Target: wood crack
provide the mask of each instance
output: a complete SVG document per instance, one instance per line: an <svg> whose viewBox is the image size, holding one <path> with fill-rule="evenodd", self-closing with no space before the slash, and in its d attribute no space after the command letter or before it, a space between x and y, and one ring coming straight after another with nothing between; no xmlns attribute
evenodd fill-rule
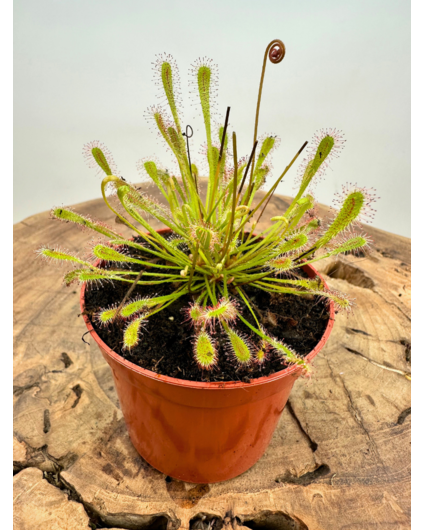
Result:
<svg viewBox="0 0 425 530"><path fill-rule="evenodd" d="M306 486L316 482L320 479L329 475L331 471L328 465L322 464L317 466L315 469L302 475L298 477L288 473L278 476L275 480L275 482ZM331 483L330 479L328 482Z"/></svg>
<svg viewBox="0 0 425 530"><path fill-rule="evenodd" d="M71 408L75 408L78 404L81 398L83 391L82 387L78 384L72 388L72 390L76 396L76 398L74 402L71 407Z"/></svg>
<svg viewBox="0 0 425 530"><path fill-rule="evenodd" d="M381 292L376 289L374 289L373 292L375 293L383 299L386 303L395 307L399 310L400 314L401 312L405 318L410 322L411 322L411 317L404 312L403 309L399 308L401 307L395 303L388 300Z"/></svg>
<svg viewBox="0 0 425 530"><path fill-rule="evenodd" d="M13 386L13 395L17 397L24 393L26 391L31 389L35 387L40 387L40 383L41 382L38 381L31 383L23 386Z"/></svg>
<svg viewBox="0 0 425 530"><path fill-rule="evenodd" d="M411 407L408 408L401 412L398 418L397 423L398 425L402 425L407 417L411 414Z"/></svg>
<svg viewBox="0 0 425 530"><path fill-rule="evenodd" d="M48 451L48 445L46 444L40 447L34 447L32 446L18 435L15 432L14 435L19 442L25 444L26 456L26 462L21 462L13 461L13 474L15 475L24 469L33 467L41 470L42 471L58 472L66 470L74 464L79 457L73 452L69 452L59 458L53 457Z"/></svg>
<svg viewBox="0 0 425 530"><path fill-rule="evenodd" d="M146 514L146 515L130 513L103 513L91 504L85 501L75 488L64 479L61 474L61 470L52 472L48 471L43 471L43 478L51 485L63 491L67 494L69 500L81 504L89 519L89 526L94 530L100 528L111 527L122 530L177 530L180 526L181 522L176 516L174 519L164 512L155 514ZM37 467L33 466L26 466L29 467Z"/></svg>
<svg viewBox="0 0 425 530"><path fill-rule="evenodd" d="M43 427L43 431L46 435L50 430L51 426L50 417L50 412L47 408L45 411L44 409L43 422L44 426Z"/></svg>
<svg viewBox="0 0 425 530"><path fill-rule="evenodd" d="M291 415L294 419L303 435L307 439L309 446L313 453L317 451L318 445L310 436L306 430L305 430L295 412L293 408L290 400L288 399L286 406Z"/></svg>
<svg viewBox="0 0 425 530"><path fill-rule="evenodd" d="M267 530L308 530L307 525L297 517L284 512L280 510L262 510L259 512L251 514L235 515L234 510L232 509L227 511L223 518L215 514L205 512L201 512L192 517L189 522L189 530L238 530L238 528L244 529Z"/></svg>
<svg viewBox="0 0 425 530"><path fill-rule="evenodd" d="M399 374L403 376L409 380L411 380L411 373L388 366L379 363L371 359L360 352L344 345L343 347L349 352L361 357L362 358L367 361L374 365L383 369L389 371Z"/></svg>
<svg viewBox="0 0 425 530"><path fill-rule="evenodd" d="M328 365L332 377L334 381L339 380L346 395L348 399L349 405L349 409L352 416L356 422L362 430L366 436L372 449L375 459L379 462L383 469L387 474L385 465L381 458L380 454L375 442L366 427L365 427L361 413L357 407L355 406L354 401L350 392L346 386L344 381L341 375L335 376L331 365L328 358L324 354L323 358L324 357Z"/></svg>

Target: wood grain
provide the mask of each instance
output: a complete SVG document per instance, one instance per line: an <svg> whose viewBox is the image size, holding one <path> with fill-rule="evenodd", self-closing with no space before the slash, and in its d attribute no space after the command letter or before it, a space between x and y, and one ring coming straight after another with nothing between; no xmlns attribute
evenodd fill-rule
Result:
<svg viewBox="0 0 425 530"><path fill-rule="evenodd" d="M297 381L266 454L251 470L228 482L210 485L197 485L171 480L148 465L137 453L129 440L109 369L92 340L88 346L80 339L86 330L79 313L79 289L63 287L61 280L64 268L46 265L33 254L41 244L57 244L71 251L80 251L93 235L74 226L49 220L48 212L31 217L15 225L14 376L14 416L15 528L20 529L92 528L204 528L235 527L312 530L394 530L410 528L410 380L403 374L410 373L410 240L375 229L366 228L375 241L375 251L368 258L345 257L337 261L320 262L319 269L328 275L329 284L355 298L357 307L350 316L339 315L330 340L316 360L311 381ZM100 199L76 205L75 210L113 224L113 216ZM288 197L274 196L259 227L266 227L267 219L284 211ZM130 234L126 227L116 225L123 233Z"/></svg>

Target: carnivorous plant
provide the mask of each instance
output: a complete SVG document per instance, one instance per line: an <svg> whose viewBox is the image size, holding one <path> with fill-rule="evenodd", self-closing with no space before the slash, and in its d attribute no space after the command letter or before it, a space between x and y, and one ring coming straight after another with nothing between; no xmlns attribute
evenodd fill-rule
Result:
<svg viewBox="0 0 425 530"><path fill-rule="evenodd" d="M276 64L284 58L285 48L281 40L273 40L265 51L257 104L252 149L248 157L238 158L236 132L228 133L229 107L224 119L215 132L211 111L217 70L210 60L199 60L190 68L206 131L206 162L208 179L205 199L200 194L200 172L191 159L189 143L191 128L182 125L178 68L170 55L160 55L155 67L157 79L169 108L168 112L160 105L150 107L147 114L176 159L178 171L170 174L152 159L144 159L138 165L158 189L164 200L159 202L120 176L109 150L97 141L86 144L84 154L90 165L105 174L101 186L104 201L120 222L128 226L139 238L139 242L125 238L116 230L64 207L53 208L51 217L94 230L106 239L93 245L91 259L84 259L57 248L43 247L38 252L46 258L73 263L75 267L64 276L64 283L117 281L140 285L172 284L175 289L171 294L133 298L129 296L119 304L101 309L96 316L97 321L106 326L117 318L126 320L122 346L130 350L138 343L152 316L185 295L191 294L193 302L185 309L194 329L193 352L200 369L209 370L216 366L218 354L214 334L215 326L220 326L227 336L229 349L238 363L264 362L270 349L277 351L287 363L294 363L308 370L309 364L292 349L266 332L245 290L247 285L272 293L304 296L313 294L334 302L336 309L349 309L352 303L344 294L325 288L319 278L307 279L297 274L301 267L323 258L357 250L370 244L368 237L352 228L360 220L367 220L374 214L370 206L374 199L373 192L351 185L345 186L339 197L339 208L333 210L333 217L326 224L319 220L314 210L315 200L308 190L311 182L322 176L332 158L338 156L344 144L343 134L335 129L325 129L316 133L299 168L299 190L287 210L272 218L266 230L256 231L256 227L278 185L293 166L306 146L306 141L258 201L253 200L271 174L270 155L277 145L277 137L272 135L257 138L260 103L267 59ZM171 236L161 235L150 225L151 216L173 231ZM258 340L252 341L235 329L234 322L240 319ZM138 249L151 258L134 258L125 249ZM248 307L255 325L244 319L241 309L243 303ZM131 270L121 267L126 263L134 264ZM96 264L109 262L108 269Z"/></svg>

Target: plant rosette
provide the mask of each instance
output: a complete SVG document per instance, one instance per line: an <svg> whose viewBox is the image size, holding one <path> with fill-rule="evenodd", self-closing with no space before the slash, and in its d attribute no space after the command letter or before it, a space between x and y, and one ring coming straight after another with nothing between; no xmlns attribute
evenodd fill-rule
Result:
<svg viewBox="0 0 425 530"><path fill-rule="evenodd" d="M236 132L229 133L229 106L223 121L213 124L218 69L205 57L191 66L192 94L199 106L205 126L204 164L201 173L193 162L189 144L194 132L188 124L183 130L178 67L170 55L160 55L154 67L163 104L148 108L147 117L176 161L167 170L152 158L142 159L137 165L145 180L156 186L160 202L121 176L109 150L97 140L85 145L83 153L89 166L105 174L100 187L106 206L113 212L117 225L113 228L64 206L52 208L52 218L97 232L104 240L94 240L85 258L47 245L37 251L45 259L75 266L64 277L65 284L82 283L81 302L84 313L89 285L123 295L95 309L94 320L106 330L119 322L121 334L114 352L99 336L87 315L83 313L88 329L111 368L128 430L135 447L151 465L177 479L199 483L223 481L238 475L254 464L266 449L296 378L310 372L311 361L329 338L336 311L349 310L354 302L345 295L329 288L311 265L319 260L367 250L371 240L359 229L359 222L373 220L375 192L349 183L338 194L326 220L319 219L310 187L323 176L332 159L338 157L345 143L341 130L323 129L315 134L298 169L298 190L287 210L270 219L265 230L255 230L277 188L309 143L305 141L285 168L258 200L257 192L270 180L272 169L270 159L279 142L275 134L257 137L262 90L267 62L279 64L287 53L283 42L275 38L266 48L261 74L252 147L247 157L238 158ZM188 342L187 356L196 370L196 377L182 378L156 373L127 360L143 343L143 338L162 311L172 311L190 299L184 313L192 327L192 348ZM330 316L321 338L311 352L299 352L269 330L249 292L264 292L270 299L317 300ZM224 380L224 357L230 357L235 381ZM117 229L121 223L130 228L135 237L127 240ZM199 174L208 175L206 195L201 198ZM250 383L236 380L245 369L252 374ZM156 231L148 219L154 218L168 228ZM174 351L163 352L172 357Z"/></svg>
<svg viewBox="0 0 425 530"><path fill-rule="evenodd" d="M81 311L88 330L111 369L120 404L132 443L141 456L152 466L170 477L192 483L211 483L223 481L236 477L250 468L260 459L268 446L295 382L303 373L303 367L293 365L266 377L251 379L250 383L240 382L210 382L190 381L162 375L143 368L125 359L109 347L99 336L85 310L85 283L81 287L80 301ZM314 349L304 357L310 364L329 339L334 324L335 314L334 304L332 300L328 307L329 317L324 334ZM323 279L310 264L303 268L310 278L318 277ZM163 234L168 233L166 229L158 231ZM188 348L188 357L192 353Z"/></svg>

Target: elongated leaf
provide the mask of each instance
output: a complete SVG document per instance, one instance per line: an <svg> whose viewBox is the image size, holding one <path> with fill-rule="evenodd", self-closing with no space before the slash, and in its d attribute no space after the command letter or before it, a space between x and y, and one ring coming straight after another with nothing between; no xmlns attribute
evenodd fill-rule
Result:
<svg viewBox="0 0 425 530"><path fill-rule="evenodd" d="M124 254L112 248L101 244L97 244L93 249L93 254L100 259L107 261L116 262L120 262L143 263L142 261Z"/></svg>
<svg viewBox="0 0 425 530"><path fill-rule="evenodd" d="M49 259L61 261L65 261L77 263L82 265L91 266L91 264L84 260L83 260L77 256L67 253L58 249L54 249L43 247L36 252L43 257Z"/></svg>
<svg viewBox="0 0 425 530"><path fill-rule="evenodd" d="M230 351L234 356L238 363L243 364L248 364L251 360L251 346L248 340L236 331L230 329L226 332L229 339L229 343L228 346Z"/></svg>
<svg viewBox="0 0 425 530"><path fill-rule="evenodd" d="M210 335L206 331L202 331L196 335L194 346L194 356L197 363L200 368L209 370L216 364L217 360L217 354L215 346L213 341Z"/></svg>
<svg viewBox="0 0 425 530"><path fill-rule="evenodd" d="M180 131L180 125L178 115L178 109L177 109L175 93L174 91L173 68L169 61L164 61L161 65L161 77L163 86L174 120L178 130ZM177 65L173 65L175 69Z"/></svg>
<svg viewBox="0 0 425 530"><path fill-rule="evenodd" d="M294 350L284 344L280 341L276 340L271 341L272 346L287 362L301 366L308 371L309 367L307 361L303 358L299 357Z"/></svg>
<svg viewBox="0 0 425 530"><path fill-rule="evenodd" d="M358 237L351 238L346 241L340 246L333 250L330 254L335 255L345 252L351 252L362 247L369 245L369 241L365 238L361 236L356 236Z"/></svg>
<svg viewBox="0 0 425 530"><path fill-rule="evenodd" d="M97 169L98 171L101 170L108 176L118 174L116 165L114 161L111 153L107 147L103 144L96 140L88 143L84 145L83 151L83 155L89 167Z"/></svg>
<svg viewBox="0 0 425 530"><path fill-rule="evenodd" d="M140 299L132 301L124 306L121 310L120 315L125 318L126 318L140 312L140 311L144 311L148 308L153 306L158 303L146 297L145 297Z"/></svg>
<svg viewBox="0 0 425 530"><path fill-rule="evenodd" d="M84 228L88 228L93 230L106 236L112 238L120 237L120 235L108 227L104 224L100 222L92 220L89 218L76 213L69 209L65 208L54 208L51 212L52 217L53 217L66 222L72 222L79 225Z"/></svg>
<svg viewBox="0 0 425 530"><path fill-rule="evenodd" d="M217 320L223 322L227 322L234 321L237 316L237 307L235 303L223 297L216 305L211 307L207 307L204 311L201 318L206 323L213 323Z"/></svg>
<svg viewBox="0 0 425 530"><path fill-rule="evenodd" d="M269 267L273 270L275 270L279 272L283 272L289 270L293 267L294 264L292 259L288 257L283 256L277 258L271 259L268 263Z"/></svg>
<svg viewBox="0 0 425 530"><path fill-rule="evenodd" d="M129 350L135 347L138 343L140 339L141 330L147 322L143 315L130 322L125 329L124 334L124 348Z"/></svg>
<svg viewBox="0 0 425 530"><path fill-rule="evenodd" d="M283 254L300 248L304 246L308 243L308 238L304 233L300 233L293 236L291 238L284 242L278 247L277 252L279 254Z"/></svg>
<svg viewBox="0 0 425 530"><path fill-rule="evenodd" d="M200 66L197 73L198 87L203 116L207 134L207 138L209 138L209 144L211 141L211 118L210 97L211 75L211 68L205 64Z"/></svg>
<svg viewBox="0 0 425 530"><path fill-rule="evenodd" d="M167 181L168 181L168 177L164 171L158 169L154 161L146 161L143 165L146 171L149 176L157 186L161 189L165 186Z"/></svg>
<svg viewBox="0 0 425 530"><path fill-rule="evenodd" d="M364 202L365 197L361 190L351 193L347 196L340 211L323 236L315 245L316 248L320 248L325 245L354 222L361 212Z"/></svg>
<svg viewBox="0 0 425 530"><path fill-rule="evenodd" d="M87 282L93 282L113 280L119 280L119 276L117 276L111 271L95 268L89 269L78 269L71 271L65 275L64 280L65 284L69 285L75 281L79 281L80 283Z"/></svg>
<svg viewBox="0 0 425 530"><path fill-rule="evenodd" d="M99 311L96 315L96 319L101 325L105 325L110 323L118 316L117 313L118 306L113 306L115 307L107 308L109 309Z"/></svg>
<svg viewBox="0 0 425 530"><path fill-rule="evenodd" d="M272 136L268 136L263 140L256 163L254 172L262 167L263 164L268 155L275 145L276 137Z"/></svg>

